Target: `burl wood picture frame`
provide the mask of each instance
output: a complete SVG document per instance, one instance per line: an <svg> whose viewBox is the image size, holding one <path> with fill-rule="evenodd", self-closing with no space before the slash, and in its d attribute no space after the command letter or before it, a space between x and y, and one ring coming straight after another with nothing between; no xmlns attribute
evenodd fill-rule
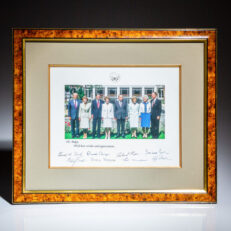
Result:
<svg viewBox="0 0 231 231"><path fill-rule="evenodd" d="M14 80L13 97L13 177L13 186L12 201L14 204L35 203L62 203L85 202L159 202L216 203L217 199L217 152L216 141L217 135L216 131L217 85L217 63L216 59L217 49L217 33L216 29L22 29L16 28L12 30L13 36L13 76ZM26 87L25 84L26 73L25 62L25 45L27 41L32 42L47 42L54 43L58 42L69 43L79 43L83 42L88 43L157 43L202 43L204 48L204 98L200 100L204 101L204 136L203 143L204 145L203 162L204 172L203 176L204 184L203 191L173 189L175 190L92 190L79 191L70 189L64 190L25 190L26 173L25 126L26 119L25 114L26 109L25 96ZM182 73L182 81L184 81L184 77ZM182 154L184 159L184 152Z"/></svg>

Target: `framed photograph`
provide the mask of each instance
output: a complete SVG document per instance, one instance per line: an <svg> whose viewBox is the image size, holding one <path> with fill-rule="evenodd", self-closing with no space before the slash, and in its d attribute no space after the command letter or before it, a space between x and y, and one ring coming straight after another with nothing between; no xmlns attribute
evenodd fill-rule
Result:
<svg viewBox="0 0 231 231"><path fill-rule="evenodd" d="M125 29L13 29L14 81L14 116L13 189L12 201L16 204L27 203L113 202L163 202L216 203L216 48L216 29L151 29L147 30Z"/></svg>

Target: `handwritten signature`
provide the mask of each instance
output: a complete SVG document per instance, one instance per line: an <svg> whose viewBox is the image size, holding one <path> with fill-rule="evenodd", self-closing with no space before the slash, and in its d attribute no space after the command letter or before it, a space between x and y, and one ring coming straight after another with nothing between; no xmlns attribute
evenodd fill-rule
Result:
<svg viewBox="0 0 231 231"><path fill-rule="evenodd" d="M78 163L89 162L145 162L150 161L154 162L163 160L168 161L166 160L171 160L169 153L161 149L157 150L151 150L145 149L144 153L140 153L136 151L123 152L121 151L117 153L112 153L100 151L87 151L75 152L77 151L71 152L59 152L58 155L59 158L63 158L73 166L74 166Z"/></svg>

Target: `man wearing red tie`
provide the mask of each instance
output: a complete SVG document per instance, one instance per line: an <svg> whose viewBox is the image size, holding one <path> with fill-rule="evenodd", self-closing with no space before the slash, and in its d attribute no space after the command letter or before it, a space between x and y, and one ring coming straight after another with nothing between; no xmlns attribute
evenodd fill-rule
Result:
<svg viewBox="0 0 231 231"><path fill-rule="evenodd" d="M97 137L100 138L100 131L101 123L102 115L101 117L102 111L102 104L104 103L101 99L100 100L101 96L98 92L95 99L95 100L92 101L91 110L92 117L93 121L93 126L92 137L94 140L96 132L96 126L97 128Z"/></svg>
<svg viewBox="0 0 231 231"><path fill-rule="evenodd" d="M81 102L82 101L78 99L78 93L74 92L73 95L73 99L69 101L68 106L68 114L71 124L71 126L72 138L79 137L79 107Z"/></svg>
<svg viewBox="0 0 231 231"><path fill-rule="evenodd" d="M161 111L161 102L157 97L157 93L155 92L152 93L151 108L151 130L152 138L158 138L159 136L159 126Z"/></svg>

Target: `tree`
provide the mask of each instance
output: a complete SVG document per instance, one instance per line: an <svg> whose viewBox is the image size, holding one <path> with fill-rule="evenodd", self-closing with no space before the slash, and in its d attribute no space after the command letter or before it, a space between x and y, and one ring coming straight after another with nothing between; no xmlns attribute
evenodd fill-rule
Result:
<svg viewBox="0 0 231 231"><path fill-rule="evenodd" d="M82 98L84 95L84 90L82 86L80 86L77 91L78 94L80 99L82 99Z"/></svg>
<svg viewBox="0 0 231 231"><path fill-rule="evenodd" d="M79 98L80 98L81 100L84 95L84 90L83 86L79 85L76 85L71 88L69 90L72 96L73 93L78 93Z"/></svg>
<svg viewBox="0 0 231 231"><path fill-rule="evenodd" d="M65 85L65 92L70 92L70 87L67 85Z"/></svg>

